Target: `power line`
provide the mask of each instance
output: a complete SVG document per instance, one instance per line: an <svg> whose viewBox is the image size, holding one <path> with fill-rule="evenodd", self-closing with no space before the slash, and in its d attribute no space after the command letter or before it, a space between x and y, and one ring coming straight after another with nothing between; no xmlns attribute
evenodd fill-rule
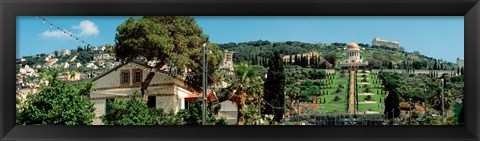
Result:
<svg viewBox="0 0 480 141"><path fill-rule="evenodd" d="M79 37L74 35L74 34L69 32L63 28L61 28L61 27L54 24L50 21L45 18L44 18L40 16L36 16L35 18L41 20L42 22L47 24L50 25L50 28L54 28L61 31L65 34L72 38L77 40L78 41L82 43L82 45L85 45L86 43L87 47L89 47L93 45L89 43L84 40L83 40Z"/></svg>
<svg viewBox="0 0 480 141"><path fill-rule="evenodd" d="M267 105L275 109L287 109L284 107L277 107L269 103L265 100L263 100Z"/></svg>

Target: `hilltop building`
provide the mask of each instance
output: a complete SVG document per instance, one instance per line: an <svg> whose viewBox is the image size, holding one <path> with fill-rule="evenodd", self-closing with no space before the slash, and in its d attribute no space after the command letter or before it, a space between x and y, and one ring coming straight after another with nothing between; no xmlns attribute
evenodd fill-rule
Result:
<svg viewBox="0 0 480 141"><path fill-rule="evenodd" d="M464 59L459 57L456 59L456 63L459 68L465 67L464 66Z"/></svg>
<svg viewBox="0 0 480 141"><path fill-rule="evenodd" d="M345 67L356 68L361 66L365 66L368 65L368 62L363 62L363 60L361 58L361 52L360 48L357 43L353 42L349 43L346 50L347 59L338 63L340 64L336 66L341 67Z"/></svg>
<svg viewBox="0 0 480 141"><path fill-rule="evenodd" d="M224 50L223 53L224 53L223 56L224 56L222 61L219 66L219 69L222 74L225 77L223 78L227 78L233 75L234 74L233 59L233 53L235 53L227 50ZM226 81L222 81L222 82L217 83L217 85L215 85L215 88L223 88L227 87L227 83Z"/></svg>
<svg viewBox="0 0 480 141"><path fill-rule="evenodd" d="M385 46L393 48L400 49L400 45L399 42L393 41L381 40L381 39L377 37L372 40L372 45L377 46Z"/></svg>
<svg viewBox="0 0 480 141"><path fill-rule="evenodd" d="M235 52L231 52L227 50L224 50L223 53L224 53L224 57L222 63L221 63L219 68L222 69L226 69L231 72L233 72L234 68L233 67L233 53Z"/></svg>
<svg viewBox="0 0 480 141"><path fill-rule="evenodd" d="M63 56L70 55L71 54L70 50L62 50L59 52L59 56Z"/></svg>

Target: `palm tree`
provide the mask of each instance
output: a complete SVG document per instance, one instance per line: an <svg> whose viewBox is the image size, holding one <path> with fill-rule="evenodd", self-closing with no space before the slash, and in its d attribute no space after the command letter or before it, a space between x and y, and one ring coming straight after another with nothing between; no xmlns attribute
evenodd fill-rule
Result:
<svg viewBox="0 0 480 141"><path fill-rule="evenodd" d="M287 94L290 101L289 102L290 107L289 110L290 115L293 111L295 111L294 105L293 103L299 99L299 96L298 96L301 90L299 89L301 88L295 87L292 85L289 86L287 86L286 89Z"/></svg>
<svg viewBox="0 0 480 141"><path fill-rule="evenodd" d="M441 112L442 108L442 99L441 94L438 94L430 98L430 103L432 104L431 106L437 111ZM444 104L445 110L449 111L448 110L452 102L451 101L450 97L453 97L450 95L452 95L450 91L445 91L444 94Z"/></svg>
<svg viewBox="0 0 480 141"><path fill-rule="evenodd" d="M245 63L241 63L241 64L235 67L234 75L231 80L230 84L225 89L227 92L227 99L232 99L234 96L240 99L237 112L238 112L237 118L239 119L243 117L241 114L240 109L243 109L247 102L260 101L259 98L262 97L263 91L263 80L259 72L260 70L257 68L249 65Z"/></svg>

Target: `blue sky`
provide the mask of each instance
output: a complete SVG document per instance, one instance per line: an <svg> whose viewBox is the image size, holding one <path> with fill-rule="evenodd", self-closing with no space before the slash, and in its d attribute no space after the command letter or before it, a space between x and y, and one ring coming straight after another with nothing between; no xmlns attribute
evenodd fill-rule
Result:
<svg viewBox="0 0 480 141"><path fill-rule="evenodd" d="M211 42L215 43L242 42L259 40L280 41L297 41L313 43L318 42L326 43L341 42L348 43L352 41L371 44L372 38L379 37L382 39L398 41L408 52L417 51L428 56L453 62L455 62L456 57L460 57L464 58L464 20L462 16L449 17L433 16L427 17L423 16L407 17L389 16L391 17L376 16L362 17L340 16L333 16L329 17L321 16L301 16L287 17L281 16L261 17L231 16L227 17L219 16L196 16L197 23L203 28L205 34L210 36ZM45 24L34 16L17 17L17 58L27 55L32 55L40 53L50 53L54 50L73 49L83 44L66 36L61 32L56 32L54 28L50 28L49 24ZM124 21L127 17L116 17L94 16L82 17L76 16L74 17L44 17L53 23L63 28L91 44L95 46L106 44L114 44L115 33L116 27Z"/></svg>

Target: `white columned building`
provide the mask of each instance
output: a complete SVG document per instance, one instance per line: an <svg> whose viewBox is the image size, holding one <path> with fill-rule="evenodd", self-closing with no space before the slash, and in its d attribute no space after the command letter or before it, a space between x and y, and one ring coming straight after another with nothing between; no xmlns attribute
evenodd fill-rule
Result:
<svg viewBox="0 0 480 141"><path fill-rule="evenodd" d="M353 42L352 42L347 46L346 53L347 59L339 63L338 67L356 67L368 65L368 62L363 62L363 60L361 58L361 50L357 43Z"/></svg>

